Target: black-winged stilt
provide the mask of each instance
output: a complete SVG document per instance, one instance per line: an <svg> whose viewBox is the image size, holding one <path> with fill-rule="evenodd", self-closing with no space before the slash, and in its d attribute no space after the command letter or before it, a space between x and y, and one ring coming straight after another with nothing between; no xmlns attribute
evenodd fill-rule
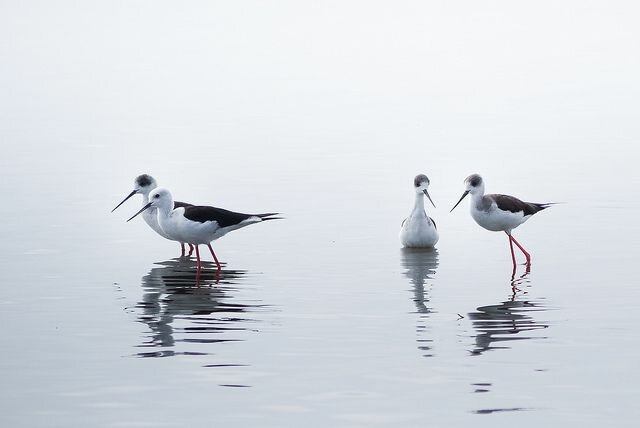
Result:
<svg viewBox="0 0 640 428"><path fill-rule="evenodd" d="M158 222L162 230L172 239L195 245L197 261L197 277L199 278L201 267L199 249L200 244L207 244L217 266L217 271L221 272L221 266L210 243L231 231L256 223L268 220L279 219L278 213L248 214L234 212L219 208L208 206L191 206L175 207L171 193L165 188L156 188L149 193L149 202L128 220L129 221L141 213L153 208L157 209L158 217Z"/></svg>
<svg viewBox="0 0 640 428"><path fill-rule="evenodd" d="M157 188L157 182L153 177L147 174L142 174L134 179L134 190L117 205L111 212L113 212L125 202L136 194L141 194L143 197L143 206L147 205L149 201L149 194L153 189ZM154 208L148 210L143 213L143 219L156 233L165 238L171 240L175 240L165 233L160 226L158 222L157 210ZM191 206L191 204L175 201L174 204L174 208ZM185 256L185 249L184 242L180 242L181 244L182 255ZM193 248L191 244L189 244L190 250L188 255L192 255Z"/></svg>
<svg viewBox="0 0 640 428"><path fill-rule="evenodd" d="M512 230L526 221L534 214L548 207L554 203L534 203L522 201L510 195L492 194L484 194L485 189L484 182L481 176L477 174L473 174L465 179L466 189L461 197L451 210L455 209L462 200L470 193L472 198L470 208L471 215L478 225L490 231L504 231L508 236L515 273L516 261L513 246L514 242L526 257L527 271L530 267L531 259L530 255L512 235Z"/></svg>
<svg viewBox="0 0 640 428"><path fill-rule="evenodd" d="M413 248L424 248L433 247L437 242L439 238L439 234L434 220L426 214L424 202L424 196L426 196L434 207L435 206L427 190L430 182L427 176L423 174L419 174L414 178L415 200L414 207L411 213L402 223L400 234L400 240L403 246Z"/></svg>

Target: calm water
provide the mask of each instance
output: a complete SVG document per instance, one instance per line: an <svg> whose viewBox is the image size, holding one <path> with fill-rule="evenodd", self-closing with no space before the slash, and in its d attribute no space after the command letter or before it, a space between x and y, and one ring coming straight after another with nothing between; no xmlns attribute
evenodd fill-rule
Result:
<svg viewBox="0 0 640 428"><path fill-rule="evenodd" d="M571 34L564 33L566 9L518 9L506 2L494 14L471 4L464 11L421 5L362 9L354 3L341 10L284 3L276 6L193 6L183 10L158 2L116 11L101 3L78 5L1 6L2 68L0 187L3 243L0 247L0 379L0 426L132 427L237 426L536 426L553 421L555 425L631 426L640 415L636 402L640 392L636 258L639 253L637 146L640 136L637 105L639 60L628 56L639 36L630 7L606 8L596 2L580 9ZM141 205L137 198L110 214L112 207L131 191L135 175L150 172L179 199L242 211L281 211L286 219L237 230L213 244L224 267L220 279L208 273L196 287L194 258L179 257L179 246L155 235L140 219L125 222ZM528 275L521 264L513 278L507 237L480 229L468 214L468 201L449 214L464 189L462 180L473 171L484 175L488 192L510 193L535 202L564 202L536 215L514 233L534 259ZM401 250L397 234L413 203L412 178L419 172L429 175L441 240L434 251ZM529 34L541 19L547 24L545 35ZM379 38L382 23L393 37Z"/></svg>

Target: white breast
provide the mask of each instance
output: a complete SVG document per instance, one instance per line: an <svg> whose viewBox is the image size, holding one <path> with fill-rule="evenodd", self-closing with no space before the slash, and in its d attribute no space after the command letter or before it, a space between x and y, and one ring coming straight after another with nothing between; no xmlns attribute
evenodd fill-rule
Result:
<svg viewBox="0 0 640 428"><path fill-rule="evenodd" d="M427 218L426 214L420 215L416 215L412 214L403 224L400 233L400 240L403 246L420 248L425 247L433 247L437 242L439 238L438 232L432 222Z"/></svg>
<svg viewBox="0 0 640 428"><path fill-rule="evenodd" d="M488 211L478 209L473 203L471 207L471 215L478 225L490 231L510 231L526 221L531 216L525 216L523 212L511 213L513 212L499 210L494 202Z"/></svg>
<svg viewBox="0 0 640 428"><path fill-rule="evenodd" d="M157 233L161 236L167 239L172 240L177 240L172 238L163 230L158 221L157 208L151 207L143 212L142 215L145 222Z"/></svg>
<svg viewBox="0 0 640 428"><path fill-rule="evenodd" d="M184 217L184 208L177 208L172 211L166 216L160 216L159 221L161 227L166 233L180 241L195 244L206 244L220 237L216 234L220 229L216 221L210 221L202 223L189 220Z"/></svg>

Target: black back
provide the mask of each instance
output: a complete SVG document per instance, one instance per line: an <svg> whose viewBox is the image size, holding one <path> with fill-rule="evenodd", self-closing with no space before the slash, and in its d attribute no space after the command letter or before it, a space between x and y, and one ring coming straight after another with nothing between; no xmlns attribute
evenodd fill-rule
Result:
<svg viewBox="0 0 640 428"><path fill-rule="evenodd" d="M174 201L174 209L176 208L185 207L189 207L193 205L188 203L178 201Z"/></svg>
<svg viewBox="0 0 640 428"><path fill-rule="evenodd" d="M495 201L499 209L504 211L508 211L513 213L522 212L526 215L532 215L548 207L550 204L542 204L526 202L520 200L512 196L506 195L495 194L491 196Z"/></svg>
<svg viewBox="0 0 640 428"><path fill-rule="evenodd" d="M208 221L213 221L217 222L219 227L226 227L236 225L254 215L252 215L234 212L219 208L207 206L189 206L185 208L184 215L188 220L204 223Z"/></svg>

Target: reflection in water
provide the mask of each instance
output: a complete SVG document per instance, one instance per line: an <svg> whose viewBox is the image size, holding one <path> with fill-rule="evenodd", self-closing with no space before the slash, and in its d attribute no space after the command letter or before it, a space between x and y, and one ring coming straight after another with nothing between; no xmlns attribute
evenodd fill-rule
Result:
<svg viewBox="0 0 640 428"><path fill-rule="evenodd" d="M473 411L473 413L478 414L491 414L501 412L505 412L522 411L529 410L525 408L516 407L514 408L502 408L484 409Z"/></svg>
<svg viewBox="0 0 640 428"><path fill-rule="evenodd" d="M548 327L547 321L536 321L532 315L536 312L546 311L545 307L539 302L528 300L518 300L527 292L522 290L527 287L530 281L527 277L528 272L520 277L511 281L512 294L509 300L497 304L478 307L476 312L472 312L468 314L472 322L473 328L477 331L475 349L471 350L472 355L479 355L488 350L497 349L508 349L504 342L515 340L524 340L536 338L542 339L547 337L537 337L529 335L523 333L535 330L544 329Z"/></svg>
<svg viewBox="0 0 640 428"><path fill-rule="evenodd" d="M427 320L432 309L428 307L429 301L429 297L425 290L425 285L434 275L438 266L438 251L435 249L401 248L401 259L402 267L406 269L404 273L410 280L413 286L413 300L415 304L417 313L419 313L416 328L418 336L419 349L424 352L423 356L428 357L433 357L432 346L433 339L428 338L428 327Z"/></svg>
<svg viewBox="0 0 640 428"><path fill-rule="evenodd" d="M137 306L141 311L138 320L148 325L151 333L140 347L155 349L151 351L138 353L139 357L160 357L178 355L204 355L210 348L198 347L196 351L179 350L175 349L181 344L208 344L240 340L233 335L250 330L245 324L257 322L247 317L246 313L265 306L257 304L235 303L232 295L236 289L230 286L239 281L247 272L241 271L225 270L218 274L213 273L210 262L207 270L201 274L200 281L197 286L192 260L182 257L159 263L142 278L143 296Z"/></svg>

